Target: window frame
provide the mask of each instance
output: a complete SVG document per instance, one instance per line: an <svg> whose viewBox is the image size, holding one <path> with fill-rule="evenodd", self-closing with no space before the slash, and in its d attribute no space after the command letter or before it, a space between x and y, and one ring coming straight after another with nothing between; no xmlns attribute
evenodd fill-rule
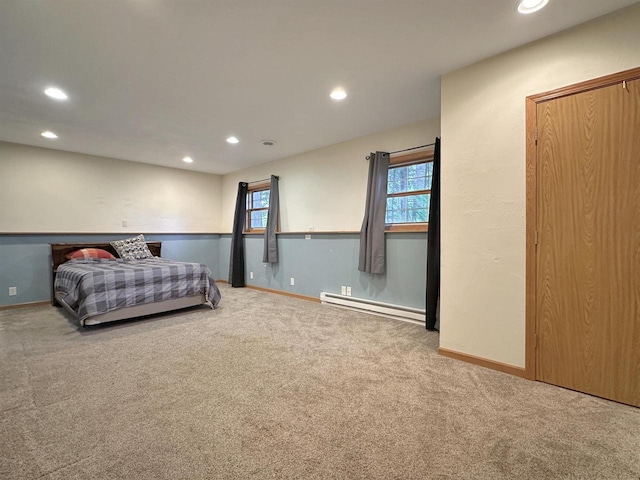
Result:
<svg viewBox="0 0 640 480"><path fill-rule="evenodd" d="M391 157L389 161L389 169L424 163L426 164L434 162L434 155L435 151L433 147L419 152L415 152ZM385 223L385 232L428 232L428 222L413 222L411 223ZM385 198L385 212L386 210L386 199L396 197L425 194L431 194L431 188L427 189L409 192L403 192L391 194L387 194Z"/></svg>
<svg viewBox="0 0 640 480"><path fill-rule="evenodd" d="M255 211L261 211L268 210L269 207L249 208L249 203L253 201L253 193L260 191L270 191L270 182L265 182L256 184L249 185L247 189L246 209L243 233L256 234L260 234L265 232L265 228L251 228L251 213ZM271 202L271 199L268 201Z"/></svg>

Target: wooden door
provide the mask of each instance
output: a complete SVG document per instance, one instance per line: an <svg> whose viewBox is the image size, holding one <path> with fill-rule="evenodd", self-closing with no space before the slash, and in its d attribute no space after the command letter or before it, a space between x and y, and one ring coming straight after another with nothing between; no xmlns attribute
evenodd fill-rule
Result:
<svg viewBox="0 0 640 480"><path fill-rule="evenodd" d="M537 340L536 376L538 380L640 407L640 79L598 89L543 102L537 105L538 138L537 155L537 228L536 283Z"/></svg>

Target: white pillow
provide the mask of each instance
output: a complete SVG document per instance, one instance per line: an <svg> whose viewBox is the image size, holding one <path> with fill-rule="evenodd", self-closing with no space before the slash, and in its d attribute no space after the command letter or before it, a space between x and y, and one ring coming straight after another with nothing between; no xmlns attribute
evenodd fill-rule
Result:
<svg viewBox="0 0 640 480"><path fill-rule="evenodd" d="M146 244L144 236L141 234L138 236L121 240L110 242L122 260L137 260L139 259L154 258Z"/></svg>

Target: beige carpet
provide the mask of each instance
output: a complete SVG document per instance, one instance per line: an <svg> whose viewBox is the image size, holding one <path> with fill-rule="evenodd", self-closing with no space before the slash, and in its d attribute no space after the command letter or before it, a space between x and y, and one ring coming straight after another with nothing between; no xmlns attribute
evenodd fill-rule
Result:
<svg viewBox="0 0 640 480"><path fill-rule="evenodd" d="M221 307L215 311L201 309L102 327L79 330L60 309L44 306L0 312L0 479L248 479L640 479L640 410L539 383L531 382L436 355L437 334L425 332L422 327L246 289L223 288Z"/></svg>

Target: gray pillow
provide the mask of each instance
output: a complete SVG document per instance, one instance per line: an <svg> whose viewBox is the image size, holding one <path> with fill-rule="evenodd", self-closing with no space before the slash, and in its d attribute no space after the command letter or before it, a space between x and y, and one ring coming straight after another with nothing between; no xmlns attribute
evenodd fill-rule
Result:
<svg viewBox="0 0 640 480"><path fill-rule="evenodd" d="M137 260L139 259L154 258L146 244L144 236L141 234L138 236L121 240L110 242L110 243L116 251L121 259L126 260Z"/></svg>

